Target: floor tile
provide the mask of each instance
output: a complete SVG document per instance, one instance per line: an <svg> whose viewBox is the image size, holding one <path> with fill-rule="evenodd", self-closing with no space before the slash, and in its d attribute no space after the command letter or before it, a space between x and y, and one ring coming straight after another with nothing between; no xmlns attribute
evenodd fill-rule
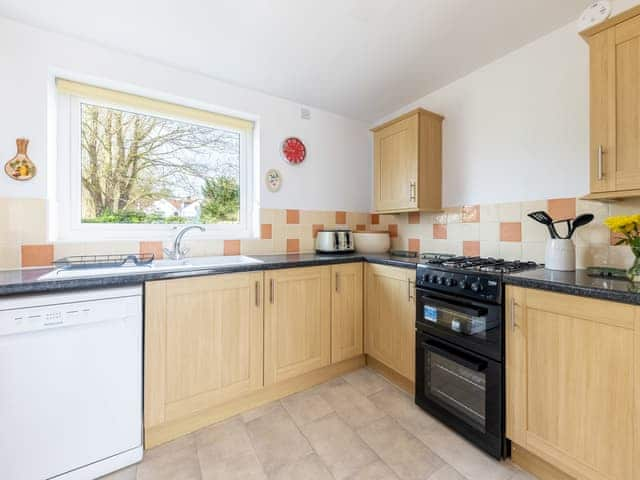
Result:
<svg viewBox="0 0 640 480"><path fill-rule="evenodd" d="M242 454L235 455L222 459L214 460L211 458L201 458L202 480L266 480L267 476L264 472L263 468L254 452L250 452Z"/></svg>
<svg viewBox="0 0 640 480"><path fill-rule="evenodd" d="M247 423L255 419L259 418L275 409L278 409L281 405L279 401L275 401L260 406L242 413L239 417L246 423Z"/></svg>
<svg viewBox="0 0 640 480"><path fill-rule="evenodd" d="M335 478L339 480L347 478L366 466L378 460L377 456L347 424L334 413L321 419L306 425L301 429L313 448L329 468Z"/></svg>
<svg viewBox="0 0 640 480"><path fill-rule="evenodd" d="M145 453L143 461L138 465L137 474L137 480L200 480L201 476L200 465L198 459L195 439L193 435L188 435L177 440L150 450Z"/></svg>
<svg viewBox="0 0 640 480"><path fill-rule="evenodd" d="M420 441L390 417L386 417L359 430L359 434L363 439L402 480L418 480L426 479L442 467L445 463Z"/></svg>
<svg viewBox="0 0 640 480"><path fill-rule="evenodd" d="M268 479L275 480L333 480L331 473L316 454L310 454L291 463L283 465L270 475Z"/></svg>
<svg viewBox="0 0 640 480"><path fill-rule="evenodd" d="M113 473L106 476L100 478L100 480L136 480L137 476L137 466L133 464L133 466L125 468Z"/></svg>
<svg viewBox="0 0 640 480"><path fill-rule="evenodd" d="M278 406L267 413L247 423L248 432L253 446L266 472L270 474L287 464L291 464L313 452L306 438L302 435L293 421L282 406Z"/></svg>
<svg viewBox="0 0 640 480"><path fill-rule="evenodd" d="M514 469L505 463L496 461L452 431L444 427L422 433L417 432L416 436L435 453L459 472L468 480L510 480L514 473Z"/></svg>
<svg viewBox="0 0 640 480"><path fill-rule="evenodd" d="M455 470L454 468L447 464L441 468L431 476L430 475L429 480L466 480L465 477Z"/></svg>
<svg viewBox="0 0 640 480"><path fill-rule="evenodd" d="M392 417L406 429L413 434L429 432L440 425L439 422L415 405L413 398L393 386L387 385L387 387L379 392L369 397L376 407L388 415Z"/></svg>
<svg viewBox="0 0 640 480"><path fill-rule="evenodd" d="M351 384L345 382L332 385L321 390L320 393L325 400L330 404L341 418L353 428L359 428L369 424L385 416L384 412L380 410L366 397L354 388Z"/></svg>
<svg viewBox="0 0 640 480"><path fill-rule="evenodd" d="M343 376L344 379L361 393L367 396L371 395L388 387L389 387L389 384L384 378L368 368L363 368L349 373Z"/></svg>
<svg viewBox="0 0 640 480"><path fill-rule="evenodd" d="M206 458L210 463L215 461L253 452L253 448L247 432L246 426L242 420L238 418L233 419L219 423L203 429L195 433L196 443L200 460Z"/></svg>
<svg viewBox="0 0 640 480"><path fill-rule="evenodd" d="M334 411L327 401L319 394L315 391L308 390L297 394L292 395L282 400L282 404L298 426L302 426L328 415Z"/></svg>
<svg viewBox="0 0 640 480"><path fill-rule="evenodd" d="M351 476L348 480L398 480L397 476L383 461L379 460L366 466L358 472Z"/></svg>

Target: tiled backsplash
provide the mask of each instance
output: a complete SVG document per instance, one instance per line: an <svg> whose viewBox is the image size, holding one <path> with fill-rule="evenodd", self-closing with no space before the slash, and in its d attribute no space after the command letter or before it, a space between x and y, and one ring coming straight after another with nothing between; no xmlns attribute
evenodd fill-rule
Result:
<svg viewBox="0 0 640 480"><path fill-rule="evenodd" d="M595 221L575 233L578 268L594 265L629 266L633 258L627 246L616 246L603 222L609 215L640 213L640 199L608 204L571 198L488 205L477 205L448 208L437 214L415 213L390 215L337 211L318 211L261 209L260 239L238 240L199 240L196 233L185 238L184 244L193 256L286 253L304 253L313 251L315 234L319 229L345 225L355 230L388 230L392 237L392 248L446 253L489 256L544 262L545 245L548 235L546 228L527 217L527 213L538 210L546 210L555 218L569 218L581 213L594 213ZM143 252L162 256L162 248L171 244L171 238L164 241L57 242L52 244L46 242L46 201L35 199L0 199L0 269L50 265L53 259L73 255Z"/></svg>
<svg viewBox="0 0 640 480"><path fill-rule="evenodd" d="M615 203L604 203L571 198L536 201L446 208L444 212L436 214L416 214L376 215L371 229L395 232L392 244L395 249L471 255L477 255L544 262L546 241L549 237L546 227L530 219L526 214L539 210L546 210L555 219L571 218L582 213L593 213L595 218L592 223L576 231L574 238L576 248L578 268L596 265L607 265L626 268L632 264L633 257L628 246L614 246L615 241L603 222L608 216L640 213L640 199L631 199Z"/></svg>

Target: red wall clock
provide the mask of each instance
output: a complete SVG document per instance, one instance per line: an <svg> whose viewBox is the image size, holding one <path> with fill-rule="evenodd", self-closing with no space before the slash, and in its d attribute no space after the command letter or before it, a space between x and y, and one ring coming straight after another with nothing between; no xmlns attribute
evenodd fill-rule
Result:
<svg viewBox="0 0 640 480"><path fill-rule="evenodd" d="M307 152L306 147L302 141L298 138L294 137L289 137L283 141L281 148L281 152L284 158L289 164L296 165L301 163L305 160Z"/></svg>

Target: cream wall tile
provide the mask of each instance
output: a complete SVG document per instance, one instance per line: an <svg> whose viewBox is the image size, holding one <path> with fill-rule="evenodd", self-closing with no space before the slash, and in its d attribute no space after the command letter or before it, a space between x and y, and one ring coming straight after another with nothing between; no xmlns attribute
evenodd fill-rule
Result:
<svg viewBox="0 0 640 480"><path fill-rule="evenodd" d="M499 257L499 241L480 241L480 255L486 257L495 257L493 258Z"/></svg>
<svg viewBox="0 0 640 480"><path fill-rule="evenodd" d="M447 223L449 224L453 224L460 223L462 220L462 216L461 207L448 207L444 209L447 216Z"/></svg>
<svg viewBox="0 0 640 480"><path fill-rule="evenodd" d="M273 239L251 239L247 240L241 240L241 254L246 255L266 255L270 254L273 250Z"/></svg>
<svg viewBox="0 0 640 480"><path fill-rule="evenodd" d="M522 213L521 207L521 203L504 203L498 205L498 214L500 222L520 222ZM482 219L482 213L481 215L481 221Z"/></svg>
<svg viewBox="0 0 640 480"><path fill-rule="evenodd" d="M547 201L534 201L532 202L522 202L521 208L522 238L523 242L544 242L550 237L547 227L530 218L527 214L537 211L546 211L547 207Z"/></svg>
<svg viewBox="0 0 640 480"><path fill-rule="evenodd" d="M500 239L500 223L496 222L486 222L482 221L479 225L479 241L492 242L498 243Z"/></svg>
<svg viewBox="0 0 640 480"><path fill-rule="evenodd" d="M462 252L462 242L454 242L447 240L428 239L423 241L424 245L421 244L421 250L424 252L450 254L457 254L458 248L456 244L459 243L459 251Z"/></svg>
<svg viewBox="0 0 640 480"><path fill-rule="evenodd" d="M286 253L286 225L281 224L279 225L274 224L272 233L272 237L274 249L274 253L278 254L281 253Z"/></svg>
<svg viewBox="0 0 640 480"><path fill-rule="evenodd" d="M636 214L640 213L640 198L632 198L610 204L610 212L611 216L628 215Z"/></svg>
<svg viewBox="0 0 640 480"><path fill-rule="evenodd" d="M139 242L135 241L118 241L108 242L87 242L83 243L82 254L87 255L114 254L128 254L130 253L135 254L139 252Z"/></svg>
<svg viewBox="0 0 640 480"><path fill-rule="evenodd" d="M577 230L576 231L573 238L576 245L584 246L593 245L609 245L610 241L610 230L604 225L600 223L595 223L593 222Z"/></svg>
<svg viewBox="0 0 640 480"><path fill-rule="evenodd" d="M84 255L84 244L76 242L56 242L54 245L54 260L60 259L72 256Z"/></svg>
<svg viewBox="0 0 640 480"><path fill-rule="evenodd" d="M21 250L20 246L16 244L12 244L8 245L0 244L0 269L17 269L21 267Z"/></svg>
<svg viewBox="0 0 640 480"><path fill-rule="evenodd" d="M522 252L521 259L525 261L533 261L537 263L545 263L545 258L546 242L522 242Z"/></svg>
<svg viewBox="0 0 640 480"><path fill-rule="evenodd" d="M576 267L579 269L583 269L592 266L604 266L609 264L608 253L610 247L606 246L576 246Z"/></svg>
<svg viewBox="0 0 640 480"><path fill-rule="evenodd" d="M608 252L608 257L609 265L618 268L622 268L627 269L631 267L634 261L634 257L633 254L628 246L610 246Z"/></svg>
<svg viewBox="0 0 640 480"><path fill-rule="evenodd" d="M587 200L577 199L576 204L576 214L578 215L588 213L594 214L594 220L591 224L602 224L606 218L610 216L610 203L591 201Z"/></svg>
<svg viewBox="0 0 640 480"><path fill-rule="evenodd" d="M499 206L496 204L489 204L487 205L480 205L480 221L484 223L485 222L500 222L499 213Z"/></svg>
<svg viewBox="0 0 640 480"><path fill-rule="evenodd" d="M421 212L421 224L425 224L430 225L435 224L436 214L432 213Z"/></svg>
<svg viewBox="0 0 640 480"><path fill-rule="evenodd" d="M286 224L286 210L282 209L261 209L261 223L282 224Z"/></svg>
<svg viewBox="0 0 640 480"><path fill-rule="evenodd" d="M522 259L522 247L521 243L515 242L499 242L499 256L507 260L515 260Z"/></svg>
<svg viewBox="0 0 640 480"><path fill-rule="evenodd" d="M190 250L188 255L197 257L204 256L219 256L224 254L224 240L211 240L193 239L195 238L187 239L185 236L184 246Z"/></svg>
<svg viewBox="0 0 640 480"><path fill-rule="evenodd" d="M454 223L448 225L447 230L447 234L449 239L459 241L473 241L480 240L480 223Z"/></svg>

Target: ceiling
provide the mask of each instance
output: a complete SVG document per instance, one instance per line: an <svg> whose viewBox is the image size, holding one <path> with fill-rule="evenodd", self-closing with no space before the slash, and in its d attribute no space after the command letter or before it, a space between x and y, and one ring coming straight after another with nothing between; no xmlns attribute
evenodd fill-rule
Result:
<svg viewBox="0 0 640 480"><path fill-rule="evenodd" d="M104 2L81 0L0 0L0 15L95 42L291 100L369 122L379 118L439 88L485 64L575 19L588 4L588 0L195 0L164 1L152 0L111 0Z"/></svg>

